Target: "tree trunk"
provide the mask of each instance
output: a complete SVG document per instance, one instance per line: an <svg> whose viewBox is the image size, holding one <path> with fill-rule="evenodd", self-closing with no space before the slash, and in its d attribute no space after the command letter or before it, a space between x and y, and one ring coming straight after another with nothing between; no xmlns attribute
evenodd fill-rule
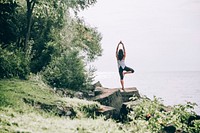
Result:
<svg viewBox="0 0 200 133"><path fill-rule="evenodd" d="M26 30L27 28L25 38L24 50L27 55L28 46L28 42L30 37L31 26L32 20L32 15L36 0L26 0L27 2L27 26Z"/></svg>

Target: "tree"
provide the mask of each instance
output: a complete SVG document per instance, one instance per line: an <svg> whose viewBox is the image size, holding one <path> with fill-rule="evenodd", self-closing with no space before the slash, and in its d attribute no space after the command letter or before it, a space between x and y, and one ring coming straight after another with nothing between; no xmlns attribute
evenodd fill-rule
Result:
<svg viewBox="0 0 200 133"><path fill-rule="evenodd" d="M17 21L16 14L17 13L16 10L18 6L18 4L16 2L12 1L8 1L4 0L6 1L0 3L0 28L1 26L0 31L0 45L2 48L6 48L9 44L15 42L17 39L17 34L16 30L17 26L15 22Z"/></svg>
<svg viewBox="0 0 200 133"><path fill-rule="evenodd" d="M30 36L32 20L33 11L36 3L42 8L46 8L44 7L46 6L51 9L51 7L52 7L56 9L62 8L60 9L70 8L74 9L75 12L81 9L83 10L84 9L88 7L96 2L96 0L63 0L65 1L59 0L58 1L56 0L43 1L35 0L26 0L27 6L27 27L25 41L24 48L26 53L27 51L28 43ZM55 15L53 10L46 10L47 12L45 13L50 14L52 14L56 16L60 16L59 15L62 17L65 12L65 10L57 10L60 11L55 13ZM42 15L46 15L44 14L39 14ZM58 14L59 12L60 14Z"/></svg>
<svg viewBox="0 0 200 133"><path fill-rule="evenodd" d="M75 22L74 26L75 30L74 34L75 33L74 39L72 41L75 46L76 47L80 49L80 51L82 51L87 61L90 62L94 61L98 56L101 56L102 51L100 42L102 38L101 34L96 30L98 29L89 26L84 23L84 20L79 19Z"/></svg>
<svg viewBox="0 0 200 133"><path fill-rule="evenodd" d="M28 43L30 36L31 29L32 19L33 10L36 3L36 0L26 0L27 6L27 25L26 30L27 28L26 33L24 46L25 54L27 51Z"/></svg>
<svg viewBox="0 0 200 133"><path fill-rule="evenodd" d="M49 48L50 46L54 48L54 52L52 56L52 62L45 68L43 73L44 77L49 84L55 87L70 88L75 90L80 89L89 89L93 78L93 73L92 75L93 70L87 70L85 67L88 61L89 62L93 61L99 56L100 56L102 51L100 43L101 39L102 38L100 33L98 33L96 29L89 26L85 24L83 20L78 20L73 18L73 19L68 16L66 19L65 25L62 30L51 30L51 35L54 36L54 40L48 43Z"/></svg>
<svg viewBox="0 0 200 133"><path fill-rule="evenodd" d="M0 68L3 70L5 77L12 77L19 76L19 73L23 72L25 74L20 76L21 77L25 77L29 74L29 70L34 73L42 72L48 83L52 85L51 78L46 75L50 75L54 78L60 75L68 75L66 79L71 76L65 72L70 73L76 72L66 83L62 81L62 78L57 78L56 82L59 87L68 87L70 82L74 85L69 85L74 88L86 86L84 85L87 84L88 75L85 67L87 62L91 62L95 60L99 55L100 57L102 51L100 43L102 37L100 33L98 33L97 29L85 24L84 20L79 19L78 16L72 18L68 9L72 9L75 13L75 16L78 11L83 10L96 3L96 0L28 0L24 1L20 0L4 0L8 2L3 2L1 3L4 4L8 3L10 8L16 4L16 7L13 7L11 11L4 11L4 17L8 16L5 21L8 25L5 31L10 28L9 33L13 32L13 39L8 39L6 43L0 40L0 44L5 54L0 54L0 64L2 64ZM12 63L5 63L10 62L12 55L17 60ZM74 70L70 65L78 65L78 69ZM3 34L3 38L8 38L8 34ZM15 72L15 66L19 67L18 68L18 72ZM76 80L81 82L76 82L76 87L74 84ZM54 69L54 66L61 70ZM72 61L70 63L65 61ZM0 10L4 10L2 7ZM56 75L52 75L52 71L54 74ZM7 76L11 74L13 76ZM60 67L65 66L67 67Z"/></svg>
<svg viewBox="0 0 200 133"><path fill-rule="evenodd" d="M84 66L83 60L78 55L78 51L71 51L67 50L59 57L54 58L44 71L43 74L43 75L49 85L60 88L69 88L75 90L82 89L86 87L85 85L87 81L86 80L86 72Z"/></svg>
<svg viewBox="0 0 200 133"><path fill-rule="evenodd" d="M40 71L44 67L50 62L52 55L56 55L54 53L56 48L51 45L49 45L49 41L51 44L51 42L56 43L53 45L57 44L60 39L55 41L56 34L60 34L66 26L66 21L71 21L70 15L68 10L70 8L74 10L74 12L77 12L78 10L82 10L88 7L96 2L97 1L91 0L73 0L75 1L71 0L70 1L66 0L67 1L47 1L49 2L43 1L38 1L35 6L35 10L33 18L34 22L33 26L31 33L31 37L34 41L34 46L32 47L32 51L35 51L34 52L31 63L31 71L36 73L36 72ZM73 32L69 32L68 34L74 34L74 30ZM68 25L69 27L73 26L72 25Z"/></svg>

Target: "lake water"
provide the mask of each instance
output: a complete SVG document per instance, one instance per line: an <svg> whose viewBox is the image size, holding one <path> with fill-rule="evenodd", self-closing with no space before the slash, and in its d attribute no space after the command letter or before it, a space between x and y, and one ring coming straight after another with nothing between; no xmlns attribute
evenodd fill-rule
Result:
<svg viewBox="0 0 200 133"><path fill-rule="evenodd" d="M132 74L125 75L124 81L125 83L125 87L136 87L141 95L145 95L150 98L152 99L154 95L155 96L158 97L162 99L164 104L167 105L171 105L184 104L187 102L194 102L198 104L194 111L198 113L196 114L200 114L200 71L175 71L173 72L136 72ZM119 76L118 72L96 72L96 75L95 82L99 80L104 87L115 88L121 87L119 80Z"/></svg>

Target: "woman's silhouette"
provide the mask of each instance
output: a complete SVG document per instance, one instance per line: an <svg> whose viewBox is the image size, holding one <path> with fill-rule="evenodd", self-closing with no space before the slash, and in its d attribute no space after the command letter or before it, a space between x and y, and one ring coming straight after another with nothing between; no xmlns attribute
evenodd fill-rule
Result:
<svg viewBox="0 0 200 133"><path fill-rule="evenodd" d="M124 75L127 74L134 73L134 70L132 68L128 67L125 65L125 61L126 53L124 45L122 42L123 41L120 41L117 46L116 51L116 56L118 65L120 78L120 82L122 87L122 90L125 91L124 88L124 82L123 78L124 80ZM122 44L123 49L119 49L119 45Z"/></svg>

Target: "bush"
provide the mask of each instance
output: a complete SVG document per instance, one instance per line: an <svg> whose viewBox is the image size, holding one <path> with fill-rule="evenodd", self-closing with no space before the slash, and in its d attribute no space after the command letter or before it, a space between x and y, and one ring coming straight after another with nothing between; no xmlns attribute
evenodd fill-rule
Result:
<svg viewBox="0 0 200 133"><path fill-rule="evenodd" d="M42 73L42 74L44 78L47 82L50 85L54 87L63 88L69 88L75 90L77 90L86 87L86 82L87 77L85 67L83 61L79 56L77 51L66 51L59 57L54 58L52 61L45 69Z"/></svg>
<svg viewBox="0 0 200 133"><path fill-rule="evenodd" d="M200 120L195 120L194 122L194 126L190 128L190 131L196 133L200 132Z"/></svg>
<svg viewBox="0 0 200 133"><path fill-rule="evenodd" d="M151 100L144 98L138 103L140 104L135 105L134 102L129 103L128 107L132 110L129 114L129 118L131 119L130 125L135 125L135 127L138 127L138 130L143 130L145 129L140 129L141 125L141 123L146 126L146 130L150 130L152 132L164 132L166 127L171 126L175 127L177 131L178 130L182 130L183 132L187 132L192 133L198 131L199 123L198 121L195 121L194 127L188 125L188 120L190 116L195 116L196 114L197 113L193 112L194 106L197 104L188 102L187 104L181 105L176 105L172 107L167 109L161 102L161 101L162 100L155 97L153 98L155 99Z"/></svg>
<svg viewBox="0 0 200 133"><path fill-rule="evenodd" d="M0 76L1 80L3 78L10 78L17 77L22 79L26 79L30 72L29 65L29 59L28 59L24 56L23 52L18 51L20 50L16 50L13 52L11 52L7 50L0 48L0 72L1 72Z"/></svg>

